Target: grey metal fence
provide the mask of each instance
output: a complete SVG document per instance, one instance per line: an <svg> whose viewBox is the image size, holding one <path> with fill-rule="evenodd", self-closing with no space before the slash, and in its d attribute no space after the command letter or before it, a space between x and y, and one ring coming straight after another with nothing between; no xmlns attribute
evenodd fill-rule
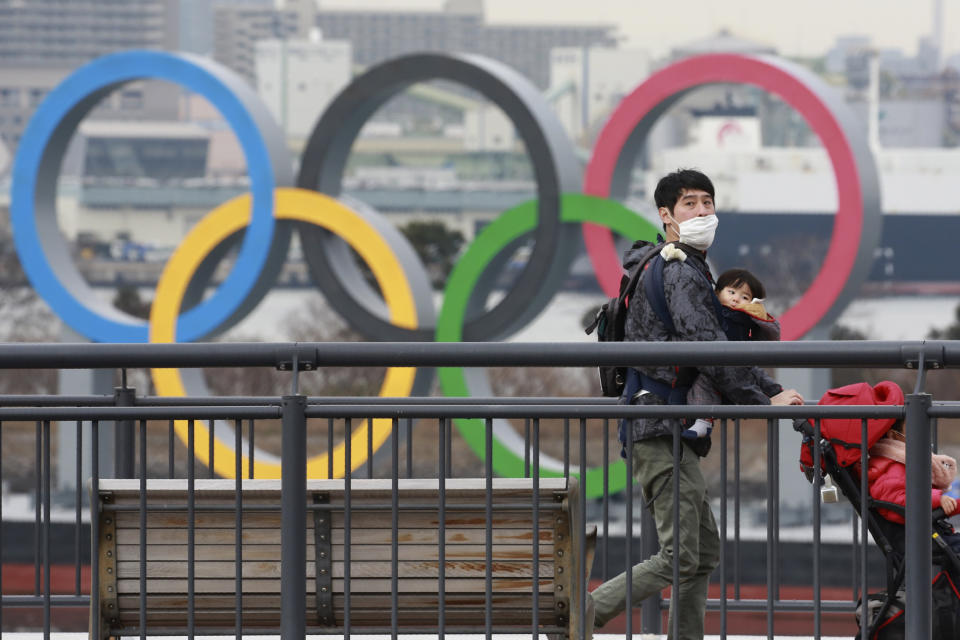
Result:
<svg viewBox="0 0 960 640"><path fill-rule="evenodd" d="M497 510L524 509L532 523L531 571L535 582L541 574L540 522L556 506L541 500L542 422L556 421L562 443L562 478L570 479L599 446L605 464L611 452L611 421L629 417L713 417L723 423L714 435L719 446L720 596L708 601L709 609L718 613L721 636L727 634L730 614L752 611L766 614L766 635L773 637L778 612L812 613L812 635L820 638L823 614L850 613L871 582L867 523L853 526L858 549L848 599L823 599L820 487L812 484L812 574L809 598L781 598L779 476L780 419L824 418L875 418L907 419L908 493L906 527L906 590L911 594L906 616L907 637L930 637L931 534L928 501L931 475L929 451L938 418L960 418L960 402L935 402L923 389L927 370L960 366L960 341L865 342L614 344L566 344L432 343L201 344L159 345L17 344L0 346L0 369L30 368L272 367L291 372L289 396L177 398L146 397L123 385L113 396L0 396L0 432L33 424L32 524L16 525L8 518L0 524L0 544L29 541L32 572L0 576L4 589L0 603L0 627L28 626L48 633L61 626L51 620L58 610L101 610L101 581L107 576L96 548L102 537L98 512L87 517L91 547L86 547L83 505L88 488L94 510L135 514L139 521L138 621L122 633L144 637L154 632L147 595L147 493L151 483L162 478L185 478L185 503L156 507L186 514L186 633L193 638L197 624L195 587L197 482L214 476L216 450L212 433L222 424L233 429L233 498L209 507L235 517L233 572L236 588L232 623L203 633L243 634L269 630L243 620L248 604L243 600L242 519L250 513L280 511L280 532L279 631L284 637L303 637L306 632L350 634L356 615L351 611L351 568L362 559L351 555L351 518L377 506L357 503L359 481L376 477L372 429L366 429L366 464L335 473L333 452L342 432L351 434L351 421L390 419L389 451L376 466L389 485L387 512L391 517L389 611L386 625L363 630L396 635L400 631L440 633L472 631L444 596L437 598L434 613L401 625L397 600L400 587L397 523L403 479L430 478L436 481L436 504L415 507L436 514L438 525L436 593L444 594L447 579L446 526L450 514L469 507L454 505L448 488L455 484L452 421L468 417L483 420L483 501L471 506L485 515L485 578L479 610L488 637L496 631L566 633L560 623L540 620L539 589L533 588L529 625L500 627L493 618L494 582L492 539L494 469L493 420L510 419L524 423L524 472L534 490L529 505L498 504ZM298 376L320 367L397 366L430 367L753 364L782 367L898 367L918 370L917 385L901 407L623 406L600 398L309 398L298 394ZM307 455L326 446L327 478L342 474L343 580L340 623L335 628L316 624L308 614L306 590L309 545L308 534L322 535L317 514L334 513L331 506L315 502L324 491L308 489ZM748 598L741 593L744 554L741 536L740 425L744 419L765 421L767 450L765 565L765 598ZM636 541L634 488L628 461L623 503L610 496L606 470L600 507L588 516L586 482L576 483L574 526L593 520L601 527L595 578L607 578L614 554L610 516L625 511L621 571L657 549L650 518L645 512ZM51 427L76 429L77 443L69 554L63 544L52 550ZM279 429L281 436L280 506L246 504L243 497L256 464L254 442ZM136 504L101 506L97 498L102 477L136 478L139 490ZM413 421L427 421L436 434L436 468L428 473L418 466L411 438ZM584 607L591 567L586 567L587 545L581 537L570 595ZM643 632L659 632L666 600L656 599L643 605ZM114 469L104 469L99 441L108 427L117 436ZM186 421L188 437L179 470L174 436L176 421ZM206 465L197 467L196 425L207 429ZM53 586L53 568L69 567L70 585ZM10 613L39 609L40 617L11 623ZM588 437L588 421L602 425L600 442ZM352 460L353 437L343 437L344 460ZM0 448L0 478L13 454ZM318 560L315 593L320 604L322 567ZM92 638L100 635L98 616L90 616ZM323 435L307 446L310 424ZM626 616L626 632L633 633L633 617ZM0 569L17 565L5 556ZM148 449L166 444L166 455ZM582 617L573 634L583 635ZM866 496L865 476L859 490Z"/></svg>

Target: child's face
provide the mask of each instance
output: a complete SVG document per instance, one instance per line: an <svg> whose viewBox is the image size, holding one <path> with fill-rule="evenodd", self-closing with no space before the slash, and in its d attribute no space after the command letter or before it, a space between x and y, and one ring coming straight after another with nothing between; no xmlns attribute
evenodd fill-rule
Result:
<svg viewBox="0 0 960 640"><path fill-rule="evenodd" d="M745 282L737 286L727 286L722 288L718 293L718 297L723 305L733 308L737 308L742 305L751 302L753 298L752 292L749 286Z"/></svg>

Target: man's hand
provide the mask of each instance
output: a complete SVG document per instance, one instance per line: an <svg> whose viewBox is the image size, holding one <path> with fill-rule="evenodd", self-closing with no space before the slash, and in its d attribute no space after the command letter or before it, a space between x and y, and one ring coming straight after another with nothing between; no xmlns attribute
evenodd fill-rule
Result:
<svg viewBox="0 0 960 640"><path fill-rule="evenodd" d="M955 511L957 504L956 500L952 497L947 495L941 495L941 507L944 511L947 516L952 515Z"/></svg>
<svg viewBox="0 0 960 640"><path fill-rule="evenodd" d="M794 389L786 389L770 398L771 405L785 406L788 405L802 405L804 402L802 395Z"/></svg>

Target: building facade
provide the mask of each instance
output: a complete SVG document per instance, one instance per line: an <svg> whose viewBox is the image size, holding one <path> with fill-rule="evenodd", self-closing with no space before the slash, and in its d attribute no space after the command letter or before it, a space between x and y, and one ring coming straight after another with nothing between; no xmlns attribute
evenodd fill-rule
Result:
<svg viewBox="0 0 960 640"><path fill-rule="evenodd" d="M295 37L306 38L311 27L318 27L324 39L351 41L354 61L358 66L368 66L403 54L424 51L468 52L486 55L510 65L544 89L549 85L550 49L562 46L615 46L614 25L575 26L547 25L498 25L486 23L482 0L448 0L442 11L321 10L313 14L310 0L287 1L282 10L259 6L217 6L215 16L214 57L254 82L255 44L258 40Z"/></svg>
<svg viewBox="0 0 960 640"><path fill-rule="evenodd" d="M557 114L566 129L574 139L581 140L584 134L596 129L608 116L612 109L650 74L652 66L649 53L640 49L625 49L602 47L557 47L551 51L549 75L550 96Z"/></svg>
<svg viewBox="0 0 960 640"><path fill-rule="evenodd" d="M255 5L217 5L214 10L213 53L214 59L230 68L246 79L252 86L256 86L256 45L259 40L288 39L306 39L309 35L312 26L309 21L304 22L302 13L292 9L275 9L269 6Z"/></svg>
<svg viewBox="0 0 960 640"><path fill-rule="evenodd" d="M349 41L284 40L272 39L257 41L255 61L258 93L289 138L301 140L306 138L329 103L349 82L352 76L352 47Z"/></svg>
<svg viewBox="0 0 960 640"><path fill-rule="evenodd" d="M0 137L10 148L15 148L31 115L48 92L79 65L115 51L132 49L175 50L178 45L178 0L125 0L121 3L101 0L0 0ZM121 118L156 118L159 112L176 117L176 99L164 96L167 92L146 88L143 83L132 83L97 108L97 117ZM148 116L144 109L152 110Z"/></svg>

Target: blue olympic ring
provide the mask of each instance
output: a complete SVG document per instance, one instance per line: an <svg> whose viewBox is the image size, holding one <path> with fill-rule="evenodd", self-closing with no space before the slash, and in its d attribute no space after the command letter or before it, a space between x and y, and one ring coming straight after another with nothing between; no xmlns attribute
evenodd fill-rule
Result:
<svg viewBox="0 0 960 640"><path fill-rule="evenodd" d="M148 342L148 324L97 301L95 294L82 301L63 284L67 279L76 291L86 286L70 259L69 251L55 223L55 189L63 152L81 119L105 96L122 84L147 77L171 81L204 96L219 110L237 137L247 161L252 197L252 216L233 269L214 294L182 314L177 324L177 341L191 342L210 334L245 303L258 283L274 239L273 194L276 186L292 186L292 166L276 162L277 145L268 145L262 130L272 119L257 112L261 103L243 80L199 57L153 51L128 51L101 57L75 71L51 92L36 111L20 141L14 167L11 197L11 217L16 248L25 272L39 295L50 305L54 312L78 333L98 342Z"/></svg>

